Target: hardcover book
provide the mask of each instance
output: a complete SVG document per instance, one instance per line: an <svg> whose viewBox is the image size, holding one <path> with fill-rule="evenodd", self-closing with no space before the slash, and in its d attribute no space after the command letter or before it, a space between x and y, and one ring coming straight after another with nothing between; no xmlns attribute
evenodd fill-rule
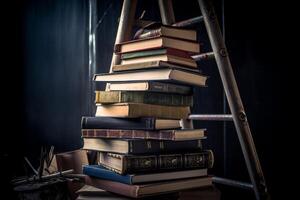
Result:
<svg viewBox="0 0 300 200"><path fill-rule="evenodd" d="M136 58L152 56L159 55L173 55L184 58L188 58L191 59L191 57L189 53L185 51L169 48L163 48L159 49L155 49L142 51L134 52L127 53L121 54L121 58L122 60L126 60Z"/></svg>
<svg viewBox="0 0 300 200"><path fill-rule="evenodd" d="M115 47L115 53L124 53L138 51L153 49L164 48L172 48L189 52L194 53L200 53L200 47L199 43L192 41L185 40L167 37L159 36L161 37L155 37L136 40L129 41L122 43L116 44Z"/></svg>
<svg viewBox="0 0 300 200"><path fill-rule="evenodd" d="M106 169L99 165L86 165L84 166L83 167L83 174L94 177L118 182L131 185L136 184L147 183L151 182L164 181L180 179L189 178L193 178L207 176L207 169L201 169L191 170L172 172L150 173L152 174L131 174L121 175L107 169Z"/></svg>
<svg viewBox="0 0 300 200"><path fill-rule="evenodd" d="M200 73L200 70L197 68L193 68L175 64L159 60L155 60L157 61L153 61L141 62L137 63L129 64L113 65L112 70L114 72L130 71L134 70L157 69L163 68L162 69L166 68L173 69L184 70L193 72Z"/></svg>
<svg viewBox="0 0 300 200"><path fill-rule="evenodd" d="M128 82L135 81L133 82L140 81L171 81L177 83L200 86L205 86L207 78L208 77L201 74L183 70L171 69L154 69L152 70L143 70L123 72L108 73L100 74L95 74L94 79L95 81L110 82Z"/></svg>
<svg viewBox="0 0 300 200"><path fill-rule="evenodd" d="M141 34L136 38L140 39L149 38L157 36L164 36L177 38L195 41L197 40L197 34L195 30L184 29L176 27L168 26L162 26L156 29L145 30L144 33Z"/></svg>
<svg viewBox="0 0 300 200"><path fill-rule="evenodd" d="M156 61L163 61L180 65L182 65L187 68L197 68L197 64L196 62L187 52L169 48L165 49L158 49L142 51L123 54L122 55L121 57L123 58L121 62L122 65L127 64L131 64L147 62Z"/></svg>
<svg viewBox="0 0 300 200"><path fill-rule="evenodd" d="M194 140L205 139L205 129L192 129L170 130L151 131L141 130L126 130L106 129L82 129L82 137L85 138L102 138L123 139L145 139L166 140L172 140L176 141L187 140Z"/></svg>
<svg viewBox="0 0 300 200"><path fill-rule="evenodd" d="M150 155L125 155L110 153L100 152L100 159L99 164L107 168L120 174L132 173L136 173L156 171L171 171L187 169L201 169L210 168L213 166L214 160L213 151L209 150L199 152L181 153Z"/></svg>
<svg viewBox="0 0 300 200"><path fill-rule="evenodd" d="M193 104L193 96L184 95L170 94L159 93L151 92L129 91L96 91L95 94L95 103L98 104L102 104L123 103L134 103L155 104L161 105L176 106L192 106Z"/></svg>
<svg viewBox="0 0 300 200"><path fill-rule="evenodd" d="M77 196L76 200L132 200L132 198L124 196L125 195L120 195L110 192L104 190L88 185L85 185L75 193L78 194L78 198ZM177 192L175 193L170 193L158 195L155 196L155 199L164 200L178 200L179 196L179 193ZM148 197L140 198L140 200L153 200L153 197L149 196L151 197Z"/></svg>
<svg viewBox="0 0 300 200"><path fill-rule="evenodd" d="M109 104L97 105L96 115L94 116L99 117L129 117L133 118L142 117L152 117L170 119L187 119L189 114L190 114L190 107L188 106L166 106L150 104L146 104L126 103L118 103L114 104Z"/></svg>
<svg viewBox="0 0 300 200"><path fill-rule="evenodd" d="M176 152L185 150L188 151L199 151L202 149L202 145L201 140L174 141L160 140L152 140L130 139L114 139L92 138L83 138L84 145L82 149L89 150L118 153L123 154L134 154L153 153L153 154L166 152Z"/></svg>
<svg viewBox="0 0 300 200"><path fill-rule="evenodd" d="M177 192L181 190L185 190L189 189L205 187L212 186L212 178L210 177L191 178L169 181L165 181L147 184L137 185L131 185L109 180L100 179L87 176L85 180L86 184L111 192L119 194L130 197L137 198L156 195L164 193L168 193Z"/></svg>
<svg viewBox="0 0 300 200"><path fill-rule="evenodd" d="M176 129L181 128L180 120L164 119L160 119L151 117L147 118L125 118L105 117L82 117L81 126L82 129L84 134L93 135L95 136L100 135L104 134L103 132L100 134L101 131L104 131L103 129L116 129L127 130L132 129L136 131L137 130L147 130L170 129ZM107 132L106 134L110 135L114 135L113 132Z"/></svg>
<svg viewBox="0 0 300 200"><path fill-rule="evenodd" d="M109 83L108 82L107 87L109 91L142 91L157 92L170 93L179 94L190 95L194 92L193 91L192 87L184 85L175 84L158 82L153 81L151 82L140 82L120 83Z"/></svg>

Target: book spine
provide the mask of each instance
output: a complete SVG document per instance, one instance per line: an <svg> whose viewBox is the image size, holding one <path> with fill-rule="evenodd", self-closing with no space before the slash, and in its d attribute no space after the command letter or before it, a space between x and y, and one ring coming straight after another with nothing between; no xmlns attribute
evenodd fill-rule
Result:
<svg viewBox="0 0 300 200"><path fill-rule="evenodd" d="M170 84L157 82L150 82L149 85L149 91L164 92L179 94L184 94L189 95L187 94L192 94L192 87L188 86L178 85L174 84Z"/></svg>
<svg viewBox="0 0 300 200"><path fill-rule="evenodd" d="M191 96L187 96L171 94L156 93L150 92L123 92L121 98L123 102L133 102L137 103L154 104L162 105L179 106L192 106L193 104L193 97Z"/></svg>
<svg viewBox="0 0 300 200"><path fill-rule="evenodd" d="M155 154L162 153L176 152L185 151L197 151L202 150L202 145L201 140L193 140L179 141L159 140L128 140L128 154L136 154L151 153Z"/></svg>
<svg viewBox="0 0 300 200"><path fill-rule="evenodd" d="M165 49L159 49L157 50L151 50L136 52L129 53L125 53L121 55L121 59L123 60L135 58L150 56L157 55L161 55L167 53L167 50Z"/></svg>
<svg viewBox="0 0 300 200"><path fill-rule="evenodd" d="M106 169L100 168L99 166L87 165L85 166L83 166L83 174L84 174L95 177L107 180L115 181L126 184L132 184L132 180L130 175L127 175L123 176Z"/></svg>
<svg viewBox="0 0 300 200"><path fill-rule="evenodd" d="M160 66L160 61L148 61L150 62L137 63L121 65L113 65L113 69L112 67L113 72L123 71L127 71L139 69L144 69L153 67L157 67Z"/></svg>
<svg viewBox="0 0 300 200"><path fill-rule="evenodd" d="M175 134L173 130L157 131L136 130L126 130L106 129L82 129L81 131L83 139L84 138L109 138L136 139L145 139L166 140L174 140L175 138ZM151 126L153 125L148 125Z"/></svg>
<svg viewBox="0 0 300 200"><path fill-rule="evenodd" d="M147 156L124 156L125 164L126 164L123 168L122 173L136 173L140 172L163 171L168 171L186 169L199 169L212 168L214 160L213 159L213 154L211 150L198 153L180 154L155 155ZM119 169L117 173L121 173Z"/></svg>
<svg viewBox="0 0 300 200"><path fill-rule="evenodd" d="M153 118L140 118L130 119L126 118L124 119L120 118L104 117L82 117L82 121L81 126L82 129L115 129L113 130L121 129L121 130L125 129L132 130L130 129L139 130L154 130L155 128L155 119Z"/></svg>
<svg viewBox="0 0 300 200"><path fill-rule="evenodd" d="M96 91L96 97L95 102L98 103L104 104L109 103L135 103L156 104L160 105L179 106L192 106L193 104L193 96L180 95L174 94L155 93L153 92L141 92L111 91Z"/></svg>
<svg viewBox="0 0 300 200"><path fill-rule="evenodd" d="M189 114L190 114L190 107L188 106L169 106L165 105L145 104L130 104L129 107L129 111L128 116L131 117L154 117L158 118L175 119L187 119Z"/></svg>

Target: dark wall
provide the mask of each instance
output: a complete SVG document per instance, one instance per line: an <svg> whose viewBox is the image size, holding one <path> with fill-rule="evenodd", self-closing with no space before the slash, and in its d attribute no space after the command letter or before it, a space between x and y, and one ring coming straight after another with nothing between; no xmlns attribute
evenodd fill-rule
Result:
<svg viewBox="0 0 300 200"><path fill-rule="evenodd" d="M48 0L32 0L30 1L20 1L15 4L16 14L10 19L14 23L9 23L5 43L11 50L1 55L6 58L9 64L5 69L5 74L11 78L14 86L6 87L6 80L2 84L5 95L4 104L10 109L5 113L6 119L3 123L10 128L9 134L4 134L1 144L1 161L9 163L9 177L23 174L23 155L27 156L34 161L39 154L39 149L42 144L55 145L56 151L66 151L80 148L82 144L80 137L80 116L88 114L88 99L87 95L88 85L88 1ZM281 100L277 96L278 85L274 86L279 74L277 66L273 58L274 54L270 33L276 28L269 22L270 16L265 14L267 6L261 4L258 8L254 1L243 1L232 3L225 1L225 24L226 42L249 121L252 130L253 136L265 175L271 191L274 179L272 164L273 134L276 130L272 124L278 123L275 115L281 112ZM208 129L208 138L204 145L213 149L216 155L216 163L213 172L214 174L248 182L249 180L235 131L231 123L226 123L225 133L223 122L195 122L195 127L204 127ZM108 7L112 5L103 21L97 28L97 72L107 72L110 63L121 5L121 1L117 0L112 1L100 0L97 7L99 19ZM197 100L193 109L193 113L223 113L223 91L218 72L214 61L199 64L204 73L210 76L207 88L197 88L195 96ZM174 7L177 21L200 15L197 1L191 1L190 5L182 1L174 1ZM159 20L158 5L153 1L139 1L137 15L141 14L144 9L146 10L145 18ZM200 25L195 27L198 31L203 51L211 51L204 26ZM214 1L218 14L221 21L221 1ZM249 198L253 197L250 192ZM228 191L238 193L227 189Z"/></svg>

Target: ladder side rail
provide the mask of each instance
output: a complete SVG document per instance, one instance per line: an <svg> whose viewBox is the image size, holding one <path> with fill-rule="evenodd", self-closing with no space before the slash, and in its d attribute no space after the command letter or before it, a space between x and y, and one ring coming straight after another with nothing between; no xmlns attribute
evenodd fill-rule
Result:
<svg viewBox="0 0 300 200"><path fill-rule="evenodd" d="M132 28L134 23L135 11L136 13L137 0L124 0L121 13L119 20L118 28L116 36L115 44L116 44L130 40L131 32L132 34ZM120 64L120 55L113 53L110 69L110 74L112 71L112 66L118 64Z"/></svg>
<svg viewBox="0 0 300 200"><path fill-rule="evenodd" d="M208 1L204 0L198 0L199 5L202 13L209 38L215 57L227 99L233 118L238 137L242 150L248 171L255 193L256 199L265 199L267 195L267 191L264 177L251 133L250 129L244 109L239 92L232 68L228 55L226 47L224 43L219 25L213 8Z"/></svg>

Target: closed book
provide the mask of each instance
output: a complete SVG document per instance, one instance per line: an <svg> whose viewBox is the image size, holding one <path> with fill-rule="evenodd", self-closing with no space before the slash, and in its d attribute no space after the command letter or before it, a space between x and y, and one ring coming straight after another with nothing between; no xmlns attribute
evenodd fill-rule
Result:
<svg viewBox="0 0 300 200"><path fill-rule="evenodd" d="M136 184L147 183L152 182L163 181L174 180L178 179L191 178L207 176L207 169L187 170L186 171L168 172L155 173L147 174L128 174L124 175L118 174L103 167L99 165L86 165L84 166L83 167L83 174L94 177L118 182L131 185Z"/></svg>
<svg viewBox="0 0 300 200"><path fill-rule="evenodd" d="M185 66L167 62L159 60L154 60L156 61L148 61L144 62L144 61L137 63L126 64L114 65L112 67L112 71L115 72L130 71L134 70L157 69L162 69L166 68L173 69L184 70L198 73L201 71L197 68L187 67Z"/></svg>
<svg viewBox="0 0 300 200"><path fill-rule="evenodd" d="M142 39L147 38L158 36L166 36L171 37L178 38L195 41L197 40L197 34L195 30L185 29L172 26L162 26L156 29L145 30L144 33L141 34L137 36L138 39Z"/></svg>
<svg viewBox="0 0 300 200"><path fill-rule="evenodd" d="M174 141L160 140L153 140L131 139L119 139L87 138L83 138L84 144L83 149L87 150L91 150L107 152L111 152L125 154L134 154L153 153L153 154L165 152L176 152L186 150L198 150L198 151L202 149L202 145L201 140Z"/></svg>
<svg viewBox="0 0 300 200"><path fill-rule="evenodd" d="M154 61L163 61L172 63L185 66L187 68L197 68L197 64L196 62L187 52L179 50L169 48L167 49L158 49L142 51L134 52L130 53L122 54L123 59L121 60L121 64L130 64L147 62Z"/></svg>
<svg viewBox="0 0 300 200"><path fill-rule="evenodd" d="M170 69L166 68L168 69L161 69L143 70L135 71L107 73L101 74L95 74L94 79L95 81L110 82L124 82L149 81L171 81L177 83L192 85L201 86L205 86L207 78L208 77L201 74L184 70Z"/></svg>
<svg viewBox="0 0 300 200"><path fill-rule="evenodd" d="M160 49L153 49L141 51L136 52L132 52L121 54L121 58L122 60L126 60L136 58L152 56L159 55L174 55L179 57L192 59L190 54L188 52L176 49L168 48L162 48Z"/></svg>
<svg viewBox="0 0 300 200"><path fill-rule="evenodd" d="M119 194L130 197L137 198L156 195L164 193L170 193L189 189L205 187L212 186L212 177L208 177L192 178L184 179L169 181L165 181L147 184L131 185L109 180L95 178L87 176L85 180L86 184L111 192Z"/></svg>
<svg viewBox="0 0 300 200"><path fill-rule="evenodd" d="M100 155L100 159L99 163L110 170L114 171L119 174L134 173L144 173L154 171L171 171L193 169L200 169L211 168L214 163L214 158L212 150L206 150L201 152L179 153L166 154L152 155L124 155L112 153L108 152L109 153L101 152Z"/></svg>
<svg viewBox="0 0 300 200"><path fill-rule="evenodd" d="M110 192L97 188L93 186L87 185L85 185L75 193L79 195L78 196L76 199L77 200L132 200L132 198ZM178 200L179 195L178 191L177 193L171 193L159 195L155 196L155 199L164 200ZM153 200L153 197L149 196L151 197L146 197L139 200Z"/></svg>
<svg viewBox="0 0 300 200"><path fill-rule="evenodd" d="M157 92L170 93L179 94L190 95L193 93L193 89L191 86L175 84L158 82L152 81L154 82L140 82L120 83L109 83L108 82L107 87L109 91L142 91Z"/></svg>
<svg viewBox="0 0 300 200"><path fill-rule="evenodd" d="M114 104L109 104L97 105L96 113L95 117L129 117L133 118L142 117L152 117L170 119L187 119L189 114L190 114L190 107L188 106L166 106L150 104L125 103L118 103Z"/></svg>
<svg viewBox="0 0 300 200"><path fill-rule="evenodd" d="M132 139L145 139L166 140L172 140L176 141L187 140L192 140L205 139L205 129L197 129L165 130L156 131L140 130L127 130L107 129L82 129L82 137L87 138L99 138Z"/></svg>
<svg viewBox="0 0 300 200"><path fill-rule="evenodd" d="M192 41L185 40L167 37L161 36L157 37L155 37L136 40L126 41L128 42L120 43L115 45L115 53L119 54L120 53L124 53L137 51L153 49L166 48L172 48L189 52L194 53L200 53L200 47L199 43Z"/></svg>
<svg viewBox="0 0 300 200"><path fill-rule="evenodd" d="M181 127L180 122L180 120L164 119L159 119L151 117L147 118L126 118L104 117L82 117L81 126L82 129L86 129L82 131L84 132L88 132L86 134L90 133L92 132L88 131L90 128L94 133L91 134L95 136L100 135L104 134L103 133L99 134L102 130L98 129L119 129L124 130L122 129L128 130L126 129L141 130L147 130L168 129L177 129ZM106 133L109 135L113 135L114 134ZM94 130L99 130L99 131L93 131Z"/></svg>
<svg viewBox="0 0 300 200"><path fill-rule="evenodd" d="M184 58L173 55L153 55L155 56L150 56L144 57L134 58L126 60L122 60L121 63L122 65L127 64L135 64L152 61L163 61L172 63L184 66L186 66L186 68L190 67L195 68L197 68L197 62L192 59Z"/></svg>
<svg viewBox="0 0 300 200"><path fill-rule="evenodd" d="M159 105L178 106L192 106L193 104L193 96L191 95L186 95L168 94L152 92L132 91L96 91L95 94L95 103L98 104L102 104L123 103L134 103L155 104Z"/></svg>

